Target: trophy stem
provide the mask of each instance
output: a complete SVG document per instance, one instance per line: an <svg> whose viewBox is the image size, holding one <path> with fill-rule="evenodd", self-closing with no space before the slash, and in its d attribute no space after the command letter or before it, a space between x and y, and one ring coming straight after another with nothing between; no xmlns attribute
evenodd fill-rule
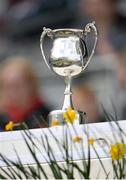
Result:
<svg viewBox="0 0 126 180"><path fill-rule="evenodd" d="M70 75L65 77L65 82L66 86L64 94L65 96L64 97L64 101L63 105L62 110L66 110L66 109L71 107L72 108L73 108L72 99L71 83L71 76Z"/></svg>

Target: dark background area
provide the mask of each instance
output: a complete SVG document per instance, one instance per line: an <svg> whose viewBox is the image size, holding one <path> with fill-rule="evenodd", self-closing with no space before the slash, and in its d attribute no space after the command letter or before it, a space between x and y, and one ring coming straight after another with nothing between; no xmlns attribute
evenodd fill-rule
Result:
<svg viewBox="0 0 126 180"><path fill-rule="evenodd" d="M48 27L53 29L60 28L84 28L87 23L95 20L99 33L99 43L97 47L95 55L86 71L81 76L74 79L73 82L73 87L76 87L82 84L88 85L96 95L98 106L102 113L101 106L102 104L109 113L113 107L114 104L119 119L126 118L123 116L122 107L126 106L125 97L125 87L122 87L120 80L118 78L118 73L116 60L117 56L116 53L126 47L126 35L125 37L126 29L126 0L111 0L114 5L114 15L106 26L107 18L104 23L104 16L100 22L100 14L99 14L103 7L103 16L106 15L105 12L113 12L113 6L108 10L105 4L106 0L86 0L4 0L0 0L0 62L3 62L6 58L18 55L28 57L35 68L39 79L40 79L40 93L44 96L46 101L52 109L61 109L63 101L64 81L51 72L46 66L42 58L41 51L39 46L40 36L44 27ZM45 43L45 50L48 57L50 49L49 48L49 39ZM89 41L91 48L93 43L91 36ZM103 19L103 25L101 24ZM107 26L107 28L103 27Z"/></svg>

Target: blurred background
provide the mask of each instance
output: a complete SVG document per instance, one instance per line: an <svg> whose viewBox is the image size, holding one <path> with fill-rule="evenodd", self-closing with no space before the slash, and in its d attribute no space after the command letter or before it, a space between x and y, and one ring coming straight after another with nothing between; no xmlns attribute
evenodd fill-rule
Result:
<svg viewBox="0 0 126 180"><path fill-rule="evenodd" d="M78 109L86 112L88 117L88 122L93 122L104 121L104 116L103 109L115 116L115 112L118 119L126 119L126 0L54 0L56 1L48 0L0 0L0 63L1 63L14 56L22 56L32 63L40 83L40 95L51 110L62 108L64 94L64 80L51 72L47 67L42 57L39 42L43 27L48 27L53 29L60 28L79 28L83 29L88 22L95 21L97 27L99 32L97 49L91 62L83 74L73 79L73 93L74 91L73 100L74 106ZM88 48L90 54L94 39L91 33L91 37L89 34ZM50 41L46 40L44 48L48 58L50 49L49 46Z"/></svg>

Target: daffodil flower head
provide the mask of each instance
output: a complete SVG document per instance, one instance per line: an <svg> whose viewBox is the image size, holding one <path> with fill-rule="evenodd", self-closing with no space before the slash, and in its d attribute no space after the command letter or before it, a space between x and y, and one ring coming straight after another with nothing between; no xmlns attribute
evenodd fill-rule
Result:
<svg viewBox="0 0 126 180"><path fill-rule="evenodd" d="M7 125L6 123L5 130L8 131L13 130L14 124L11 120Z"/></svg>
<svg viewBox="0 0 126 180"><path fill-rule="evenodd" d="M79 136L76 136L72 138L72 140L74 143L79 142L83 141L81 140L83 139Z"/></svg>
<svg viewBox="0 0 126 180"><path fill-rule="evenodd" d="M111 156L112 160L118 160L122 158L126 153L126 144L120 143L115 143L117 144L112 144L109 152Z"/></svg>
<svg viewBox="0 0 126 180"><path fill-rule="evenodd" d="M69 108L64 112L63 116L66 122L72 124L73 124L76 119L77 121L77 114L75 110L74 111L71 107Z"/></svg>
<svg viewBox="0 0 126 180"><path fill-rule="evenodd" d="M89 138L88 140L88 144L91 145L95 144L94 143L94 139L93 138Z"/></svg>

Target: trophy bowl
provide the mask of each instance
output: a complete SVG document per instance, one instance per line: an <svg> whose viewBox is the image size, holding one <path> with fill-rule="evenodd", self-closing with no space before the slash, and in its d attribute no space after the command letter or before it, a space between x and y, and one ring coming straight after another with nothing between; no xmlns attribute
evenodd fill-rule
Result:
<svg viewBox="0 0 126 180"><path fill-rule="evenodd" d="M88 59L87 56L88 58L87 50L85 42L82 37L83 37L83 32L82 30L66 29L57 29L59 30L54 30L53 34L54 33L55 34L53 38L54 39L53 44L50 55L49 64L53 71L57 74L64 77L69 76L69 73L71 76L75 76L81 73L83 69L83 68L86 63Z"/></svg>
<svg viewBox="0 0 126 180"><path fill-rule="evenodd" d="M59 117L60 121L64 124L63 113L69 108L75 109L74 108L72 104L72 100L71 95L72 97L71 84L71 80L73 77L78 75L83 72L88 65L94 53L97 41L97 30L93 21L92 23L88 23L85 27L84 30L80 29L56 29L52 30L44 27L43 30L40 40L40 45L43 58L49 69L50 69L56 74L65 78L66 88L64 94L65 95L64 100L63 106L61 110L57 110L50 112L49 117L50 123L54 117ZM92 51L90 55L88 54L88 50L86 42L87 34L91 32L91 30L93 30L95 34L95 38L94 45ZM50 52L49 58L48 60L45 56L44 49L43 50L44 39L46 35L53 41L52 46ZM78 122L80 121L80 117L82 117L82 112L81 114L77 111Z"/></svg>

